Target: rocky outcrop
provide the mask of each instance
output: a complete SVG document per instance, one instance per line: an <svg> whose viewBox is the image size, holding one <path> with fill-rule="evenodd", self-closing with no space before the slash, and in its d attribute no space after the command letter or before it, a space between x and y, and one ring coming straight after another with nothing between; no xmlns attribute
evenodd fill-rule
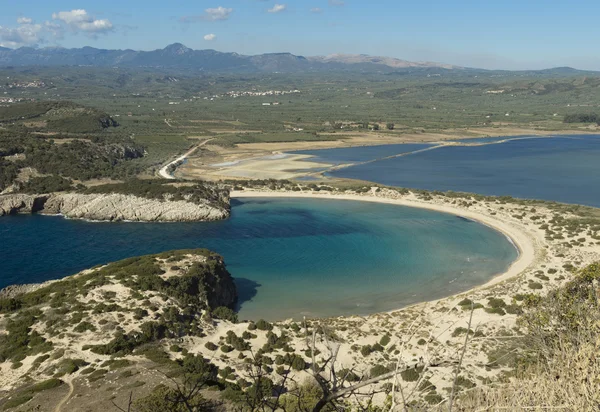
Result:
<svg viewBox="0 0 600 412"><path fill-rule="evenodd" d="M0 195L0 216L22 213L35 213L43 209L45 203L50 196L51 195L40 195L18 194L9 194L7 195Z"/></svg>
<svg viewBox="0 0 600 412"><path fill-rule="evenodd" d="M203 288L207 306L211 308L222 306L233 308L238 299L237 289L232 276L227 270L224 260L220 255L214 254L208 258L207 273L203 278Z"/></svg>
<svg viewBox="0 0 600 412"><path fill-rule="evenodd" d="M11 285L7 286L0 290L0 299L6 299L15 298L19 296L27 293L32 292L45 285L41 283L39 284L33 284Z"/></svg>
<svg viewBox="0 0 600 412"><path fill-rule="evenodd" d="M194 203L183 200L174 201L154 199L148 199L136 196L115 193L99 194L56 193L58 194L42 195L10 194L0 196L0 216L19 213L29 213L60 214L68 218L107 221L169 222L200 221L212 221L226 219L230 213L226 203L220 206L208 201L204 203Z"/></svg>

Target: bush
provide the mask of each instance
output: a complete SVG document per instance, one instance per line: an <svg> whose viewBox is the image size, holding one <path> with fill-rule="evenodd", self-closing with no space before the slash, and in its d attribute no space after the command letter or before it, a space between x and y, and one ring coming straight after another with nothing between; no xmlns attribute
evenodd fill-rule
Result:
<svg viewBox="0 0 600 412"><path fill-rule="evenodd" d="M82 333L89 330L90 331L94 332L97 330L95 326L89 322L85 321L81 321L74 329L75 332Z"/></svg>
<svg viewBox="0 0 600 412"><path fill-rule="evenodd" d="M363 345L360 350L361 354L365 357L370 355L373 351L372 346L370 345Z"/></svg>
<svg viewBox="0 0 600 412"><path fill-rule="evenodd" d="M414 382L418 381L419 378L422 371L422 367L415 367L413 368L409 368L401 372L400 374L403 380L409 382Z"/></svg>
<svg viewBox="0 0 600 412"><path fill-rule="evenodd" d="M348 369L341 369L338 373L338 378L343 379L348 382L356 382L360 381L360 376Z"/></svg>
<svg viewBox="0 0 600 412"><path fill-rule="evenodd" d="M295 370L300 371L306 369L307 366L305 361L303 357L298 355L294 356L292 361L291 363L291 367Z"/></svg>
<svg viewBox="0 0 600 412"><path fill-rule="evenodd" d="M381 338L379 342L381 346L385 346L389 343L391 339L389 334L386 334Z"/></svg>
<svg viewBox="0 0 600 412"><path fill-rule="evenodd" d="M497 307L493 308L484 308L484 309L487 313L496 314L502 316L503 316L507 313L506 312L502 307Z"/></svg>
<svg viewBox="0 0 600 412"><path fill-rule="evenodd" d="M380 376L389 372L389 369L386 367L382 365L374 365L370 370L370 377L373 378Z"/></svg>
<svg viewBox="0 0 600 412"><path fill-rule="evenodd" d="M503 299L497 298L490 298L488 301L488 306L490 306L492 308L501 308L506 306L506 304Z"/></svg>
<svg viewBox="0 0 600 412"><path fill-rule="evenodd" d="M528 287L531 289L536 290L543 289L543 285L537 282L532 282L534 281L530 282L529 281Z"/></svg>
<svg viewBox="0 0 600 412"><path fill-rule="evenodd" d="M458 306L469 306L474 302L470 299L466 298L462 300L458 303Z"/></svg>
<svg viewBox="0 0 600 412"><path fill-rule="evenodd" d="M256 322L256 328L263 331L269 331L273 329L273 325L263 319L260 319L260 320ZM251 329L249 328L249 330L253 330Z"/></svg>
<svg viewBox="0 0 600 412"><path fill-rule="evenodd" d="M213 318L229 321L233 323L237 323L238 321L238 316L234 311L227 307L221 306L214 309L211 314Z"/></svg>

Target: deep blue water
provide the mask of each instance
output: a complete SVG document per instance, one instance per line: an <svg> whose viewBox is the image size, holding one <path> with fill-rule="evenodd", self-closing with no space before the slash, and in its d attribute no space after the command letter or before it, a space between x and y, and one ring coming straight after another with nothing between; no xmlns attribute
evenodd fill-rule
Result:
<svg viewBox="0 0 600 412"><path fill-rule="evenodd" d="M358 314L389 310L420 301L443 297L486 282L495 274L504 271L517 256L517 252L505 236L483 225L451 215L424 210L390 205L336 200L292 199L246 199L233 201L232 217L225 221L205 223L97 223L33 215L0 218L0 287L10 284L36 282L63 277L95 265L133 256L175 249L205 247L224 255L241 295L241 318L281 319L289 317Z"/></svg>
<svg viewBox="0 0 600 412"><path fill-rule="evenodd" d="M367 163L333 171L331 176L371 181L387 185L428 190L461 191L489 195L509 195L515 197L558 201L600 207L600 135L545 138L519 139L504 143L474 146L449 146L404 156Z"/></svg>

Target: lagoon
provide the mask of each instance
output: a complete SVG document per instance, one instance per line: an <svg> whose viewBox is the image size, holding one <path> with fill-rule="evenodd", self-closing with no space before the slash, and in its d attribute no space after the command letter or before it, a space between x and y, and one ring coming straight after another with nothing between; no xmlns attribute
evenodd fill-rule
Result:
<svg viewBox="0 0 600 412"><path fill-rule="evenodd" d="M596 135L568 136L541 138L508 137L493 139L465 139L464 143L493 143L474 146L447 146L406 154L400 157L386 158L398 153L397 145L379 146L380 159L328 172L328 176L370 181L386 185L416 189L467 192L486 195L509 196L520 198L554 201L600 207L600 151L600 136ZM336 165L343 163L354 163L356 155L351 152L335 152L342 149L331 149L330 153L314 153L321 161ZM363 148L350 148L360 152ZM497 141L507 139L503 144Z"/></svg>
<svg viewBox="0 0 600 412"><path fill-rule="evenodd" d="M357 314L361 315L400 308L417 302L445 297L487 282L495 275L505 271L518 256L518 252L504 235L484 225L452 215L416 208L345 200L244 198L232 201L232 217L226 221L195 223L103 223L69 220L58 217L27 215L0 218L0 288L9 284L39 282L62 277L92 266L129 257L175 249L204 247L216 251L224 256L240 292L240 318L277 320L277 319Z"/></svg>

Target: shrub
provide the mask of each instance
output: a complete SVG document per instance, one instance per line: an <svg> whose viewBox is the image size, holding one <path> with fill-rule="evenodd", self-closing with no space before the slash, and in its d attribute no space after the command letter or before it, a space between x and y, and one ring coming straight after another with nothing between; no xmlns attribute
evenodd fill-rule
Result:
<svg viewBox="0 0 600 412"><path fill-rule="evenodd" d="M377 377L389 372L388 368L382 365L374 365L370 370L370 377L372 378Z"/></svg>
<svg viewBox="0 0 600 412"><path fill-rule="evenodd" d="M238 316L234 311L227 307L221 306L214 309L211 314L213 318L229 321L233 323L237 323L238 321Z"/></svg>
<svg viewBox="0 0 600 412"><path fill-rule="evenodd" d="M263 319L260 319L260 320L256 322L256 328L263 331L269 331L273 329L273 325ZM249 328L249 330L253 330L251 329Z"/></svg>
<svg viewBox="0 0 600 412"><path fill-rule="evenodd" d="M74 329L75 332L82 333L89 330L90 331L94 332L97 330L95 326L89 322L85 321L81 321Z"/></svg>
<svg viewBox="0 0 600 412"><path fill-rule="evenodd" d="M424 399L428 404L433 405L437 405L441 403L444 399L443 397L434 391L432 391L425 396Z"/></svg>
<svg viewBox="0 0 600 412"><path fill-rule="evenodd" d="M338 378L343 379L348 382L356 382L360 381L360 376L359 376L351 370L349 369L341 369L338 373Z"/></svg>
<svg viewBox="0 0 600 412"><path fill-rule="evenodd" d="M458 306L469 306L474 302L470 299L466 298L462 300L458 303Z"/></svg>
<svg viewBox="0 0 600 412"><path fill-rule="evenodd" d="M457 337L468 332L469 334L473 334L473 332L471 329L467 330L467 328L461 327L457 327L453 332L451 335L453 337Z"/></svg>
<svg viewBox="0 0 600 412"><path fill-rule="evenodd" d="M360 350L361 354L365 357L370 355L373 351L372 346L370 345L363 345Z"/></svg>
<svg viewBox="0 0 600 412"><path fill-rule="evenodd" d="M391 339L389 334L385 334L379 341L380 345L385 346L389 343Z"/></svg>
<svg viewBox="0 0 600 412"><path fill-rule="evenodd" d="M295 355L291 363L291 367L295 370L300 371L306 369L306 363L303 357L298 355Z"/></svg>
<svg viewBox="0 0 600 412"><path fill-rule="evenodd" d="M488 306L490 306L492 308L501 308L506 306L506 304L503 299L497 298L490 298L488 301Z"/></svg>
<svg viewBox="0 0 600 412"><path fill-rule="evenodd" d="M409 382L414 382L418 381L419 378L422 371L422 367L415 367L413 368L409 368L401 372L400 374L403 380Z"/></svg>
<svg viewBox="0 0 600 412"><path fill-rule="evenodd" d="M537 282L535 282L531 281L530 283L529 281L528 288L536 290L543 289L543 285Z"/></svg>
<svg viewBox="0 0 600 412"><path fill-rule="evenodd" d="M502 316L503 316L507 313L506 312L502 307L497 307L493 308L484 308L484 309L487 313L496 314Z"/></svg>

